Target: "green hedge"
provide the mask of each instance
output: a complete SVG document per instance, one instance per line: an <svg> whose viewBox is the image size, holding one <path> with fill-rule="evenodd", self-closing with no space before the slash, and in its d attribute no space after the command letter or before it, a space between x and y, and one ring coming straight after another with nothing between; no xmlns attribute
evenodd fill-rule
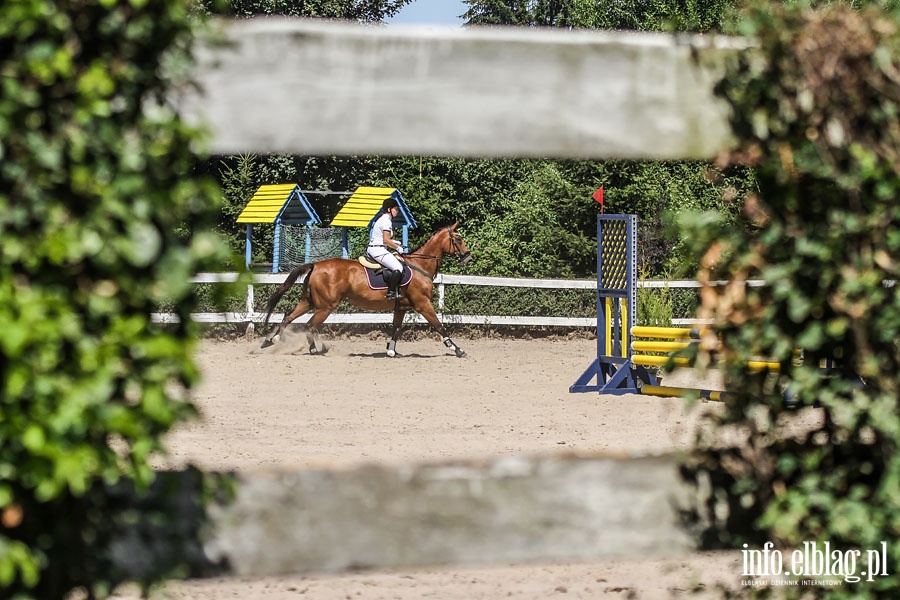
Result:
<svg viewBox="0 0 900 600"><path fill-rule="evenodd" d="M729 400L713 417L696 454L698 470L707 472L730 511L714 510L711 539L730 546L757 549L767 540L786 550L814 542L844 553L878 551L887 544L887 573L836 586L766 589L776 596L830 598L890 598L900 586L900 372L900 288L884 282L900 280L900 120L900 15L875 8L859 12L840 6L814 11L798 6L779 8L765 5L751 11L743 32L757 36L761 49L737 56L718 92L731 103L733 128L741 143L729 159L756 167L760 190L744 204L745 227L716 226L717 216L696 217L684 237L698 243L711 279L730 279L734 283L704 297L703 312L715 319L723 344ZM781 363L780 373L752 372L744 366L753 356L769 356ZM770 284L749 289L740 282L759 277ZM819 368L822 359L837 359L831 371ZM795 348L803 351L803 364L794 363ZM865 563L856 565L855 576L868 569ZM722 439L723 430L737 435Z"/></svg>
<svg viewBox="0 0 900 600"><path fill-rule="evenodd" d="M111 566L107 543L135 518L109 499L111 486L124 485L145 491L155 477L149 462L161 449L160 436L195 412L187 393L198 380L198 371L191 354L198 329L187 316L198 306L189 278L196 271L217 269L228 261L217 238L207 232L216 217L220 195L215 184L193 178L195 133L158 101L172 84L164 74L182 63L190 40L189 2L162 0L151 2L17 0L0 4L0 229L3 235L0 266L0 400L0 588L6 598L60 598L78 587L91 596L107 594L121 576ZM165 300L182 319L181 324L163 329L152 325L148 315ZM147 583L161 574L148 569Z"/></svg>

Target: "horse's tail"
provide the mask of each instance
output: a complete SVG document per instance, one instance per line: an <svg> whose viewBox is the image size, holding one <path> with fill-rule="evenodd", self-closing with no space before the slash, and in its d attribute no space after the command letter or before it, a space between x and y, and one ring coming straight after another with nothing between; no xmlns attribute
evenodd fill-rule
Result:
<svg viewBox="0 0 900 600"><path fill-rule="evenodd" d="M277 304L283 296L296 282L301 276L307 273L311 273L315 263L304 263L293 269L287 277L285 281L273 294L268 300L267 309L267 314L263 326L263 335L267 334L269 319Z"/></svg>

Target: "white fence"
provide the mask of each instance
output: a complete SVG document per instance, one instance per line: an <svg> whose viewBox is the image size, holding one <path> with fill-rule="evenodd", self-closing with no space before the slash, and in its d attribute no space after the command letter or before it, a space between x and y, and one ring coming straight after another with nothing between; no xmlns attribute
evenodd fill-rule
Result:
<svg viewBox="0 0 900 600"><path fill-rule="evenodd" d="M565 327L596 327L596 316L582 317L480 315L444 314L446 287L452 285L529 288L536 289L597 289L597 280L510 278L440 274L434 279L437 294L436 311L442 322L447 323L493 326L542 326ZM253 284L247 285L246 312L193 313L192 317L196 322L211 323L229 323L253 325L262 323L266 314L256 310L254 284L282 284L288 274L253 274ZM380 324L392 322L392 312L336 313L331 314L327 322L339 324ZM674 289L699 288L701 283L691 280L642 280L638 282L638 288L665 288ZM191 279L191 283L232 283L238 281L239 273L202 273ZM171 313L153 313L153 322L166 323L176 322L178 316ZM410 310L405 319L405 323L425 323L425 319ZM682 325L696 323L696 318L672 319L672 325ZM284 317L284 313L273 313L270 322L279 323ZM295 322L306 323L312 315L307 313ZM748 285L763 285L762 281L753 280Z"/></svg>

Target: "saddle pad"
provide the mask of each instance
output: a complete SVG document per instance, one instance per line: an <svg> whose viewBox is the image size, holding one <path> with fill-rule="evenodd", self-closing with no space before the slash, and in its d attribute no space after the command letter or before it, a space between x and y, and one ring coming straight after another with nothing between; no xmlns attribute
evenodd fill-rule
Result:
<svg viewBox="0 0 900 600"><path fill-rule="evenodd" d="M387 289L387 285L385 282L383 275L383 267L377 269L365 268L367 278L370 289L376 290ZM412 272L409 266L404 263L403 268L401 282L401 286L407 285L410 281L412 277Z"/></svg>

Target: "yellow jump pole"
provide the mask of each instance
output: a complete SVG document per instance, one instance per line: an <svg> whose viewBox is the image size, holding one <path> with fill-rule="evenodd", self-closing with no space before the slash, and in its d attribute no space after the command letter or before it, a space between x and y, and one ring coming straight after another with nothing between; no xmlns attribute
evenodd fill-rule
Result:
<svg viewBox="0 0 900 600"><path fill-rule="evenodd" d="M780 372L780 363L775 361L759 360L751 360L746 363L749 370L754 371L760 371L767 370L775 372Z"/></svg>
<svg viewBox="0 0 900 600"><path fill-rule="evenodd" d="M665 397L682 397L689 393L699 393L701 397L716 401L723 401L726 392L714 390L702 390L686 388L680 388L664 386L644 385L642 388L642 394Z"/></svg>
<svg viewBox="0 0 900 600"><path fill-rule="evenodd" d="M634 364L645 366L665 366L669 361L671 357L660 355L645 355L637 354L632 357ZM746 363L749 370L754 371L760 371L767 370L775 372L780 372L780 365L777 361L754 360ZM680 367L690 367L688 358L676 357L672 359L674 365Z"/></svg>
<svg viewBox="0 0 900 600"><path fill-rule="evenodd" d="M613 300L610 296L605 299L605 325L604 323L605 331L605 352L606 356L612 356L612 332L613 310Z"/></svg>
<svg viewBox="0 0 900 600"><path fill-rule="evenodd" d="M653 366L658 367L666 365L670 360L670 356L654 355L643 355L637 354L632 356L632 360L634 364L644 366ZM672 359L675 366L684 367L689 366L689 362L687 358L677 357Z"/></svg>
<svg viewBox="0 0 900 600"><path fill-rule="evenodd" d="M632 349L636 352L651 352L668 353L683 349L688 347L692 344L697 342L653 341L641 341L637 340L632 343Z"/></svg>
<svg viewBox="0 0 900 600"><path fill-rule="evenodd" d="M697 329L669 327L637 326L632 328L631 332L634 337L647 338L663 338L686 339L699 339L709 329Z"/></svg>

